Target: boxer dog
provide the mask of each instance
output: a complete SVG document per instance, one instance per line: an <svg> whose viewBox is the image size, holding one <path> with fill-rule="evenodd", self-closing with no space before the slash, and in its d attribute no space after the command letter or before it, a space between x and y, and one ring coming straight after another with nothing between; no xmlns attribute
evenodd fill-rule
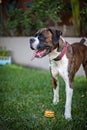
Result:
<svg viewBox="0 0 87 130"><path fill-rule="evenodd" d="M87 47L85 44L84 46L85 39L82 39L80 42L76 43L70 44L66 41L64 39L62 36L62 32L56 29L48 28L43 28L38 31L35 36L30 38L30 48L34 50L34 55L33 53L32 61L35 57L40 58L41 58L47 55L49 56L50 66L50 70L52 75L53 87L54 85L53 89L54 95L53 99L53 103L56 104L59 102L59 83L58 76L60 75L64 79L66 87L66 99L65 110L65 114L64 112L65 119L71 119L71 107L73 91L73 82L75 74L79 68L82 63L87 78Z"/></svg>

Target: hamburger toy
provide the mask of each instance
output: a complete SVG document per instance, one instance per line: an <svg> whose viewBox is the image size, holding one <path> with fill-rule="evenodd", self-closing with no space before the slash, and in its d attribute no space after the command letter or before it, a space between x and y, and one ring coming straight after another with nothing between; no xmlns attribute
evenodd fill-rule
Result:
<svg viewBox="0 0 87 130"><path fill-rule="evenodd" d="M54 117L54 112L52 111L46 110L44 114L45 117Z"/></svg>

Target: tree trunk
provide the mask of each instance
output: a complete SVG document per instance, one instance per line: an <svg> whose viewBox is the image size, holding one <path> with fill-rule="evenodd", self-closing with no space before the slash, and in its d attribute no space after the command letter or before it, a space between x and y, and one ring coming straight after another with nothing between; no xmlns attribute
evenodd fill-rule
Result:
<svg viewBox="0 0 87 130"><path fill-rule="evenodd" d="M72 11L73 19L73 23L75 34L76 36L80 36L80 13L79 4L79 0L71 0Z"/></svg>

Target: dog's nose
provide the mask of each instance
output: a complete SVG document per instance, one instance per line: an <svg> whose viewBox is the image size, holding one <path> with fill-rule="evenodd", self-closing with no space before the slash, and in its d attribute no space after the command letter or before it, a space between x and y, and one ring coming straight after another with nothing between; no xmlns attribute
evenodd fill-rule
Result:
<svg viewBox="0 0 87 130"><path fill-rule="evenodd" d="M34 43L35 41L35 39L33 38L30 39L30 44Z"/></svg>

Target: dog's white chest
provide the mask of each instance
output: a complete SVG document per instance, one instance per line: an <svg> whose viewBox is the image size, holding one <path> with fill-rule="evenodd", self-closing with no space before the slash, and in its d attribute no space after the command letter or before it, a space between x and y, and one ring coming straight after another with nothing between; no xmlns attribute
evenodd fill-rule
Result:
<svg viewBox="0 0 87 130"><path fill-rule="evenodd" d="M59 73L59 75L63 76L68 74L68 60L66 56L66 54L61 60L57 61L51 60L50 63L51 70L53 77L56 77Z"/></svg>

